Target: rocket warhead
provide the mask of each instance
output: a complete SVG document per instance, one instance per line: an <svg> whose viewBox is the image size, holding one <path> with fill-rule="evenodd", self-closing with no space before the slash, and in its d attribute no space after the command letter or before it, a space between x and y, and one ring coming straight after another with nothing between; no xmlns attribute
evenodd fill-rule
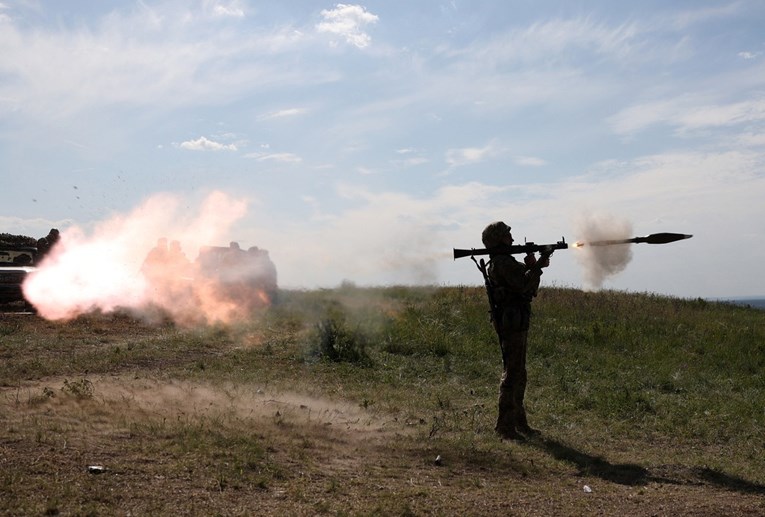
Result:
<svg viewBox="0 0 765 517"><path fill-rule="evenodd" d="M672 233L665 232L648 235L644 237L636 238L633 242L639 243L660 244L664 244L674 242L681 240L688 239L692 237L692 235L686 234Z"/></svg>
<svg viewBox="0 0 765 517"><path fill-rule="evenodd" d="M648 235L643 237L636 237L628 239L603 240L599 241L587 242L582 243L578 242L574 247L591 246L606 246L622 244L640 243L659 244L665 244L691 238L693 235L676 233L663 232Z"/></svg>

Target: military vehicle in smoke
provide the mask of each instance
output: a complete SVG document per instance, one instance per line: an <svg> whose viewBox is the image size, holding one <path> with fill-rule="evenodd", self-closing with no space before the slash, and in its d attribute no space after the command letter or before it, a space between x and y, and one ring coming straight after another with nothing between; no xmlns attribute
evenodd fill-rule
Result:
<svg viewBox="0 0 765 517"><path fill-rule="evenodd" d="M23 302L28 309L32 306L25 300L22 289L22 285L27 275L36 269L33 265L36 252L36 248L11 248L0 244L0 303L5 304L19 302Z"/></svg>
<svg viewBox="0 0 765 517"><path fill-rule="evenodd" d="M241 249L237 242L231 242L228 247L220 246L203 246L200 250L195 265L202 279L215 282L219 286L222 296L239 305L250 308L255 308L269 305L276 301L278 290L276 266L270 258L268 251L254 246L246 250Z"/></svg>
<svg viewBox="0 0 765 517"><path fill-rule="evenodd" d="M34 310L33 306L24 297L22 285L28 274L34 272L38 264L59 240L59 230L51 229L48 235L39 239L27 236L4 233L0 233L0 304L9 304L23 302L27 310Z"/></svg>
<svg viewBox="0 0 765 517"><path fill-rule="evenodd" d="M0 234L0 304L12 304L22 302L27 309L32 308L23 295L22 285L27 275L35 270L35 266L37 255L36 240L29 237L5 234Z"/></svg>
<svg viewBox="0 0 765 517"><path fill-rule="evenodd" d="M149 287L148 291L151 303L170 313L175 320L192 322L202 319L209 321L224 321L248 316L255 310L269 306L275 301L278 293L276 269L266 250L255 247L243 251L235 241L228 246L202 246L196 259L192 262L184 255L180 242L162 237L147 255L141 267L141 272Z"/></svg>

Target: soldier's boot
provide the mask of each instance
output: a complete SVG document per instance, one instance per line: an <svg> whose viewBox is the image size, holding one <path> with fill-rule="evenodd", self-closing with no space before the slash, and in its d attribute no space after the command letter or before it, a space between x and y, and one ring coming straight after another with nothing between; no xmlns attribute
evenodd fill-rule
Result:
<svg viewBox="0 0 765 517"><path fill-rule="evenodd" d="M504 390L500 390L498 409L498 416L495 430L500 437L504 439L515 440L523 440L525 437L518 432L517 427L516 416L517 412L515 408L512 404L512 399L509 392Z"/></svg>
<svg viewBox="0 0 765 517"><path fill-rule="evenodd" d="M502 439L511 440L516 440L520 441L525 440L525 436L517 431L515 427L506 423L500 421L500 419L495 427L495 431Z"/></svg>
<svg viewBox="0 0 765 517"><path fill-rule="evenodd" d="M521 405L518 409L516 417L516 430L528 436L538 436L542 432L529 426L526 415L525 408Z"/></svg>

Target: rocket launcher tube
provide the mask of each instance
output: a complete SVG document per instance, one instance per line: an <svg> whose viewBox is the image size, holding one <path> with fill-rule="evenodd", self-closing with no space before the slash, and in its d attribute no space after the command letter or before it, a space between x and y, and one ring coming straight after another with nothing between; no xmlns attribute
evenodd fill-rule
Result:
<svg viewBox="0 0 765 517"><path fill-rule="evenodd" d="M533 253L539 252L543 255L550 255L556 250L569 248L564 239L554 244L536 244L532 242L526 243L522 245L500 246L489 248L457 249L453 249L454 253L454 259L470 256L487 255Z"/></svg>

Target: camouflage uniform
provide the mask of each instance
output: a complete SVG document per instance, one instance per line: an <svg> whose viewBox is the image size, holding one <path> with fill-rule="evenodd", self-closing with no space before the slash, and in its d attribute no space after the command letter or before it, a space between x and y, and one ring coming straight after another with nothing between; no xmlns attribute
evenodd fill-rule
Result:
<svg viewBox="0 0 765 517"><path fill-rule="evenodd" d="M528 434L536 433L528 424L524 404L524 398L527 380L526 361L527 341L531 312L531 302L538 289L542 272L540 268L531 268L520 262L511 255L492 255L488 270L488 274L494 288L494 300L501 307L500 337L502 347L504 368L499 389L498 412L496 431L505 438L520 438L519 431ZM486 247L490 248L498 245L503 233L507 234L510 229L503 223L491 223L484 232L483 239Z"/></svg>

